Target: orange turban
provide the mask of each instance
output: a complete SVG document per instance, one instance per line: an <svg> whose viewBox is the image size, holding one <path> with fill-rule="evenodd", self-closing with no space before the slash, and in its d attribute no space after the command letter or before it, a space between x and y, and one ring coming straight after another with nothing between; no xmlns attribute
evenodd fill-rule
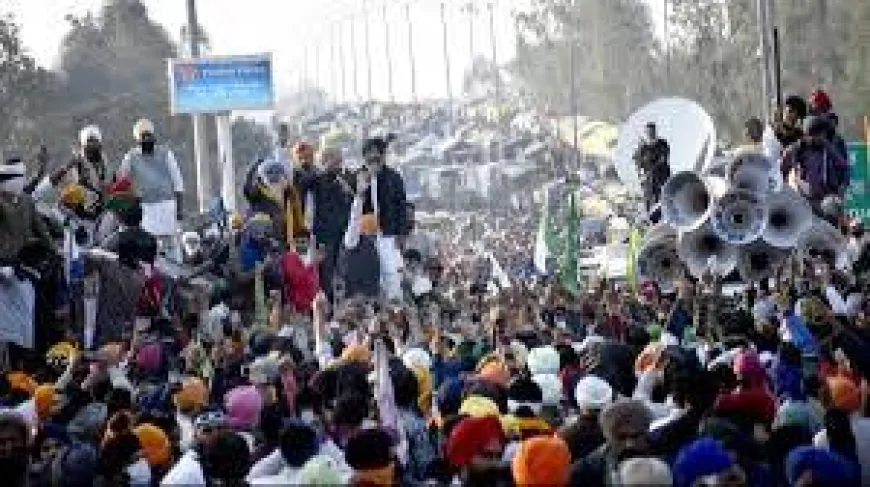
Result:
<svg viewBox="0 0 870 487"><path fill-rule="evenodd" d="M167 464L170 459L171 446L167 435L159 428L150 424L141 424L134 429L134 433L138 438L146 459L151 466L159 466Z"/></svg>
<svg viewBox="0 0 870 487"><path fill-rule="evenodd" d="M174 395L174 403L180 410L187 411L196 411L201 409L208 405L208 391L202 380L196 377L189 377L184 379L181 385L181 389Z"/></svg>
<svg viewBox="0 0 870 487"><path fill-rule="evenodd" d="M827 380L827 384L830 392L832 402L836 408L844 411L850 414L860 410L861 406L861 394L859 388L851 381L844 377L832 377Z"/></svg>
<svg viewBox="0 0 870 487"><path fill-rule="evenodd" d="M7 373L7 380L12 390L22 391L28 393L29 395L33 395L38 386L35 380L31 376L19 371Z"/></svg>
<svg viewBox="0 0 870 487"><path fill-rule="evenodd" d="M539 436L527 440L521 443L512 462L512 471L515 483L519 487L536 485L563 486L568 485L572 460L569 448L562 438L555 437Z"/></svg>
<svg viewBox="0 0 870 487"><path fill-rule="evenodd" d="M45 419L51 415L52 410L59 400L58 396L53 385L49 384L38 385L33 394L34 404L36 410L37 416L40 420Z"/></svg>
<svg viewBox="0 0 870 487"><path fill-rule="evenodd" d="M477 375L478 378L484 381L501 386L501 387L508 388L511 378L510 372L506 366L500 361L490 361L481 367Z"/></svg>

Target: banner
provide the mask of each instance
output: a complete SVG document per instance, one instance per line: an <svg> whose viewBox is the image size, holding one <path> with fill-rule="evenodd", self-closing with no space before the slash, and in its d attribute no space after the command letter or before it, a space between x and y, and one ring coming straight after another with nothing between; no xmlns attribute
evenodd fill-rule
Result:
<svg viewBox="0 0 870 487"><path fill-rule="evenodd" d="M270 110L274 108L275 96L271 55L264 55L212 57L204 58L172 59L168 62L171 113L178 114L217 113L238 110Z"/></svg>
<svg viewBox="0 0 870 487"><path fill-rule="evenodd" d="M852 143L848 144L848 150L850 169L850 184L847 190L845 200L845 208L850 215L854 217L860 217L865 226L870 225L870 185L868 169L868 149L867 144L863 143Z"/></svg>

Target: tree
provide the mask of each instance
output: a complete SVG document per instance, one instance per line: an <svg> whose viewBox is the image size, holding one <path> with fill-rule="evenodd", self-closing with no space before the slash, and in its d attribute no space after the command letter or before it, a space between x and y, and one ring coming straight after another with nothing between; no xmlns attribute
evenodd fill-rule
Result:
<svg viewBox="0 0 870 487"><path fill-rule="evenodd" d="M536 0L532 9L517 16L518 32L518 52L512 67L523 86L522 90L530 95L540 106L560 108L563 113L576 104L579 114L615 121L621 120L634 109L651 98L660 86L660 47L655 39L649 6L638 0L591 0L580 2L569 0ZM572 76L574 80L576 100L571 100Z"/></svg>
<svg viewBox="0 0 870 487"><path fill-rule="evenodd" d="M474 98L485 97L495 97L499 86L504 86L504 81L501 75L498 65L494 64L491 59L483 56L478 56L473 59L471 66L464 75L463 80L463 93Z"/></svg>
<svg viewBox="0 0 870 487"><path fill-rule="evenodd" d="M728 3L717 0L673 0L670 20L673 39L671 51L671 76L668 83L674 93L696 100L709 112L716 122L721 139L735 143L740 141L744 121L751 116L758 116L762 113L761 80L758 53L759 40L753 0L734 0Z"/></svg>
<svg viewBox="0 0 870 487"><path fill-rule="evenodd" d="M137 119L146 118L154 123L161 141L170 144L179 160L186 185L191 188L195 180L192 129L188 116L172 116L169 112L169 89L167 76L166 59L177 57L178 51L165 29L151 21L146 7L137 0L108 0L98 15L89 14L80 18L68 17L70 28L62 42L60 69L65 81L62 100L52 110L66 121L66 125L58 137L66 140L67 146L74 144L79 129L88 124L96 124L102 129L105 150L110 159L110 164L117 165L126 152L134 144L132 129ZM195 207L195 191L187 191L186 207ZM212 125L207 132L210 148L215 147L216 139ZM212 188L216 188L218 175L213 172ZM214 151L210 155L210 160L217 160Z"/></svg>
<svg viewBox="0 0 870 487"><path fill-rule="evenodd" d="M3 115L0 119L0 139L7 148L8 152L27 157L28 149L38 145L39 133L39 116L51 101L51 93L57 83L51 73L37 66L35 60L26 53L22 45L18 26L10 16L0 16L0 107L3 107Z"/></svg>

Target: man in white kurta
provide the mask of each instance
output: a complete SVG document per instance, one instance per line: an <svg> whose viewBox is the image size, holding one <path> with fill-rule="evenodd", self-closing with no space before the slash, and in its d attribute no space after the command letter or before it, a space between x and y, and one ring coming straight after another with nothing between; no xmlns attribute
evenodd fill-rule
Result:
<svg viewBox="0 0 870 487"><path fill-rule="evenodd" d="M118 177L129 177L135 190L141 199L143 213L142 228L156 237L160 243L162 249L168 257L180 262L182 258L178 234L182 217L182 203L184 187L181 172L173 152L166 146L156 144L153 125L149 120L138 120L134 128L134 136L139 144L126 154L118 171Z"/></svg>

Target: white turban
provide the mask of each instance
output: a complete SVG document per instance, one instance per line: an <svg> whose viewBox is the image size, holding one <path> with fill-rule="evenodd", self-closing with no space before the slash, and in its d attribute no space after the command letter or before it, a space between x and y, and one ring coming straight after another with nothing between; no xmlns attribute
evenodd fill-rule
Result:
<svg viewBox="0 0 870 487"><path fill-rule="evenodd" d="M154 124L149 120L145 119L141 119L136 122L133 129L134 137L137 141L141 140L142 133L154 133Z"/></svg>
<svg viewBox="0 0 870 487"><path fill-rule="evenodd" d="M95 125L89 125L80 130L79 139L81 146L85 146L88 140L92 138L102 142L102 137L100 129Z"/></svg>

